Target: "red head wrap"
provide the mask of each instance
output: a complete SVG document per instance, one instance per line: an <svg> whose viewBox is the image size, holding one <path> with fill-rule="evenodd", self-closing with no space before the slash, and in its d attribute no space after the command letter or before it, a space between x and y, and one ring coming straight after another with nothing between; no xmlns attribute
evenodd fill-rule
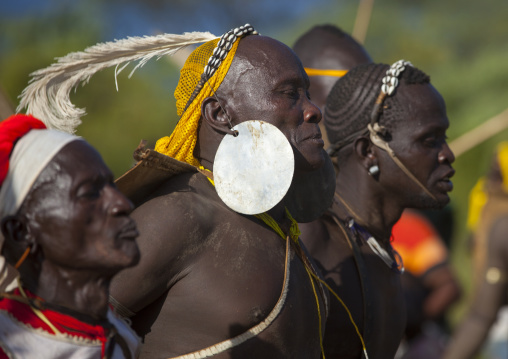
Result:
<svg viewBox="0 0 508 359"><path fill-rule="evenodd" d="M0 187L3 182L8 172L10 155L17 140L33 129L47 129L44 123L30 115L17 114L9 117L0 123Z"/></svg>

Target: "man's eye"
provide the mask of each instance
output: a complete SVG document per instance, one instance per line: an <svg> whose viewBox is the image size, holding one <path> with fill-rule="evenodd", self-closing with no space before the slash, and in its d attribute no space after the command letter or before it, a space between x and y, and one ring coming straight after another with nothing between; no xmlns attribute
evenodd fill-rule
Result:
<svg viewBox="0 0 508 359"><path fill-rule="evenodd" d="M299 97L299 93L298 90L294 89L289 89L285 91L285 94L292 98L297 98Z"/></svg>
<svg viewBox="0 0 508 359"><path fill-rule="evenodd" d="M77 194L79 198L88 199L95 199L99 197L100 197L101 191L102 190L98 187L94 186L85 186L87 187L82 187L78 192L78 194Z"/></svg>
<svg viewBox="0 0 508 359"><path fill-rule="evenodd" d="M434 138L428 138L424 140L424 145L430 147L434 147L437 143L436 139Z"/></svg>
<svg viewBox="0 0 508 359"><path fill-rule="evenodd" d="M442 136L432 136L428 137L423 140L423 144L428 147L435 147L440 146L445 142L446 142L447 137L444 135Z"/></svg>

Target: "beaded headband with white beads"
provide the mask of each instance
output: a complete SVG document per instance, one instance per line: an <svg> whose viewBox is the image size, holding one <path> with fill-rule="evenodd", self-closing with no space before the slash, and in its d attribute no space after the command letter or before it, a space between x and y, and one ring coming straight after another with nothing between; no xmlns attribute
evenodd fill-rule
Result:
<svg viewBox="0 0 508 359"><path fill-rule="evenodd" d="M378 122L383 109L383 104L386 97L392 95L397 87L399 83L398 78L406 68L406 66L413 66L409 61L399 60L390 66L382 80L382 84L380 93L376 101L371 115L371 119L370 124L376 132L384 132L379 125Z"/></svg>
<svg viewBox="0 0 508 359"><path fill-rule="evenodd" d="M244 25L230 30L222 35L218 43L204 68L203 73L199 82L190 97L185 107L184 112L201 90L205 83L212 77L227 55L236 41L243 36L248 35L257 35L259 34L249 23Z"/></svg>
<svg viewBox="0 0 508 359"><path fill-rule="evenodd" d="M213 76L213 75L227 55L231 48L233 44L236 40L244 35L257 35L258 33L250 24L246 24L237 28L233 29L222 35L217 45L209 59L207 64L204 69L204 74L207 79Z"/></svg>
<svg viewBox="0 0 508 359"><path fill-rule="evenodd" d="M330 146L327 151L330 156L335 156L340 148L350 143L359 136L370 133L376 135L384 136L386 134L386 130L378 123L380 116L383 111L383 103L387 96L391 96L393 94L399 83L399 77L406 68L406 66L413 66L409 61L399 60L390 66L382 80L381 90L375 102L371 115L371 120L366 129L361 130L353 133L342 140Z"/></svg>
<svg viewBox="0 0 508 359"><path fill-rule="evenodd" d="M400 60L391 65L391 66L386 72L386 76L382 80L383 86L382 84L381 91L387 95L390 96L398 85L398 78L403 71L405 70L405 66L414 66L408 61Z"/></svg>

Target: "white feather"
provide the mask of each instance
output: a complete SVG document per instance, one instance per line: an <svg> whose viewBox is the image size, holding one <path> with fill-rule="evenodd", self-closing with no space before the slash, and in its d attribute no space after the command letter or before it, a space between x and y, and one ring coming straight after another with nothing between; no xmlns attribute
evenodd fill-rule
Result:
<svg viewBox="0 0 508 359"><path fill-rule="evenodd" d="M115 73L115 82L118 91L116 76L132 61L139 61L130 74L129 78L135 70L144 65L154 57L158 59L166 55L171 55L188 46L216 39L216 36L208 32L192 32L179 35L171 34L165 34L154 36L134 37L98 44L88 48L81 52L75 52L57 59L57 62L46 68L33 72L28 85L19 97L20 101L17 112L25 108L27 114L31 114L43 121L48 128L58 129L70 133L74 133L81 122L80 117L86 114L85 110L74 106L71 102L69 96L70 91L80 83L86 84L95 73L109 67L116 66ZM123 63L127 63L119 69L118 66Z"/></svg>

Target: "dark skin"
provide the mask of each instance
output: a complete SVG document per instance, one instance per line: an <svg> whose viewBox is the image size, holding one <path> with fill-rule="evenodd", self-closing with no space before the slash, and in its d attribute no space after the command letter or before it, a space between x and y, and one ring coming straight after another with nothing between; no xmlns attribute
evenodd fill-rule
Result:
<svg viewBox="0 0 508 359"><path fill-rule="evenodd" d="M437 199L432 199L397 166L386 152L373 145L367 137L360 137L342 149L338 158L340 170L337 175L336 192L350 208L337 199L331 210L338 219L343 221L351 217L377 239L378 243L390 253L390 243L391 229L406 207L421 208L444 206L449 200L448 193L452 187L449 179L453 174L452 164L454 157L446 142L445 134L448 124L444 102L438 92L430 85L410 85L400 84L396 94L405 106L406 117L391 130L392 139L389 143L401 161L430 191ZM405 325L405 308L399 274L394 273L381 259L376 257L368 245L360 240L360 251L366 267L371 294L364 298L354 256L345 234L328 215L314 222L302 225L302 239L317 262L328 282L347 305L362 334L367 329L370 333L367 345L369 357L378 359L393 358L402 337ZM325 352L329 358L359 358L361 354L361 343L350 322L345 311L333 298L325 335ZM376 176L370 176L367 169L377 164L381 172ZM367 318L364 317L364 303L367 299ZM368 325L365 329L365 318Z"/></svg>
<svg viewBox="0 0 508 359"><path fill-rule="evenodd" d="M171 357L196 351L241 334L263 320L271 312L281 293L284 273L285 241L262 222L252 216L245 216L234 212L223 203L206 177L199 173L178 175L163 185L143 204L134 211L133 216L139 224L141 235L139 240L142 258L138 266L123 273L113 282L112 296L136 314L133 318L133 328L146 338L142 356L149 358ZM205 168L212 170L215 153L222 138L229 130L226 111L234 125L250 119L262 120L278 126L294 148L297 174L320 167L324 162L318 124L321 118L320 110L310 101L307 93L309 82L299 61L288 47L272 39L259 36L251 36L242 40L227 76L214 97L204 99L196 155ZM220 358L320 358L318 310L308 275L301 260L293 254L291 258L291 270L288 297L282 311L273 323L256 337L215 357ZM283 213L285 208L281 203L269 212L285 232L290 227ZM323 300L318 292L323 328L325 315Z"/></svg>
<svg viewBox="0 0 508 359"><path fill-rule="evenodd" d="M370 55L366 52L364 48L348 35L341 37L333 33L322 31L315 35L320 36L323 41L327 40L329 46L324 46L318 51L309 56L306 49L295 49L296 54L301 58L304 67L320 69L349 70L358 65L372 62ZM312 101L324 112L327 97L335 83L340 78L332 76L310 76L310 86L309 90ZM322 133L326 149L330 145L323 122L320 122L320 128Z"/></svg>
<svg viewBox="0 0 508 359"><path fill-rule="evenodd" d="M135 223L129 216L133 206L128 199L116 189L111 172L106 166L97 152L84 141L73 141L66 145L51 161L41 173L17 214L3 218L1 228L6 241L2 252L13 266L27 247L31 246L31 252L20 268L21 281L25 287L48 303L69 309L77 313L96 319L105 319L108 309L109 285L112 277L122 269L136 264L139 260L139 252L135 239L138 234Z"/></svg>

